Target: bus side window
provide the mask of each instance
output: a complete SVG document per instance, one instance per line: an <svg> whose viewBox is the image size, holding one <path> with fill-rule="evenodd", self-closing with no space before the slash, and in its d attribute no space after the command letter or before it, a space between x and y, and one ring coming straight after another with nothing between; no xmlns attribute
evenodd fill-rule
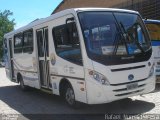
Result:
<svg viewBox="0 0 160 120"><path fill-rule="evenodd" d="M23 52L26 53L32 53L33 51L33 30L27 30L29 31L25 31L23 34L24 41L23 46Z"/></svg>
<svg viewBox="0 0 160 120"><path fill-rule="evenodd" d="M14 37L14 52L15 54L22 53L22 48L23 38L22 33L18 33L20 34L16 34Z"/></svg>
<svg viewBox="0 0 160 120"><path fill-rule="evenodd" d="M82 65L82 56L81 54L80 43L77 30L75 22L70 22L70 23L55 27L54 29L53 27L53 32L52 30L55 46L55 47L57 55L66 60L79 65Z"/></svg>

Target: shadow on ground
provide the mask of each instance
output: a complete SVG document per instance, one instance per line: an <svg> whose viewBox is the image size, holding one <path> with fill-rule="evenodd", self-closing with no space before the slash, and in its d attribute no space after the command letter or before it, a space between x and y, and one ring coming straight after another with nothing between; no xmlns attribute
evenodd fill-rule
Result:
<svg viewBox="0 0 160 120"><path fill-rule="evenodd" d="M153 93L160 92L160 83L157 83L156 86L155 90L151 93Z"/></svg>
<svg viewBox="0 0 160 120"><path fill-rule="evenodd" d="M9 106L15 110L22 114L103 114L108 113L121 114L137 114L144 113L149 111L155 107L155 105L156 104L145 101L135 100L133 102L133 100L129 98L106 104L98 105L84 105L82 108L78 109L73 109L67 106L61 97L53 95L50 95L35 89L31 89L27 92L23 92L19 87L20 86L6 86L4 87L0 87L0 100L1 100L7 104Z"/></svg>

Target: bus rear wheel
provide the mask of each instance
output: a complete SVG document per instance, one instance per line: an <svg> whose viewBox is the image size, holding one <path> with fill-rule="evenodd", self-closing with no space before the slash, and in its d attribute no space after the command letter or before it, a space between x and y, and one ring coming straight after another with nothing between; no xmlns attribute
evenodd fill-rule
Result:
<svg viewBox="0 0 160 120"><path fill-rule="evenodd" d="M23 79L21 75L18 76L18 77L20 85L20 88L24 91L28 90L27 89L27 86L24 85L24 83Z"/></svg>

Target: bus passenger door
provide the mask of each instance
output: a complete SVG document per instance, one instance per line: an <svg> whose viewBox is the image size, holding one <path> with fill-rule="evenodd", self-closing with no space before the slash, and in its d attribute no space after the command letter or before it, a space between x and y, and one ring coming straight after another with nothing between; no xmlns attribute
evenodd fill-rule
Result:
<svg viewBox="0 0 160 120"><path fill-rule="evenodd" d="M39 67L39 71L40 83L42 88L51 88L49 73L49 55L48 40L48 28L43 28L38 30L37 31L37 43L38 51Z"/></svg>
<svg viewBox="0 0 160 120"><path fill-rule="evenodd" d="M10 64L10 72L11 80L14 81L15 80L14 73L13 59L13 54L12 50L13 52L12 45L12 38L9 38L9 58L10 62L9 60Z"/></svg>

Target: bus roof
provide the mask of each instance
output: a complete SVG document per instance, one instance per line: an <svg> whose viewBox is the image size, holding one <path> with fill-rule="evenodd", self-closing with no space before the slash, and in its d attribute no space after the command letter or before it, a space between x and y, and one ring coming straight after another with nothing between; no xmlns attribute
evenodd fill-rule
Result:
<svg viewBox="0 0 160 120"><path fill-rule="evenodd" d="M147 23L160 23L160 20L147 19L144 19L144 22Z"/></svg>
<svg viewBox="0 0 160 120"><path fill-rule="evenodd" d="M40 24L44 24L42 23L48 22L59 17L63 16L67 14L72 13L74 14L75 13L89 11L109 11L124 12L131 13L140 14L136 11L122 9L106 8L73 8L71 9L67 9L57 13L53 14L50 16L46 18L37 19L34 21L30 23L25 26L13 31L8 33L4 35L4 37L14 34L18 33L22 31L24 31L30 29L35 26L39 25Z"/></svg>
<svg viewBox="0 0 160 120"><path fill-rule="evenodd" d="M136 11L123 9L109 8L74 8L74 10L78 12L89 11L115 11L124 12L135 13L139 13Z"/></svg>

